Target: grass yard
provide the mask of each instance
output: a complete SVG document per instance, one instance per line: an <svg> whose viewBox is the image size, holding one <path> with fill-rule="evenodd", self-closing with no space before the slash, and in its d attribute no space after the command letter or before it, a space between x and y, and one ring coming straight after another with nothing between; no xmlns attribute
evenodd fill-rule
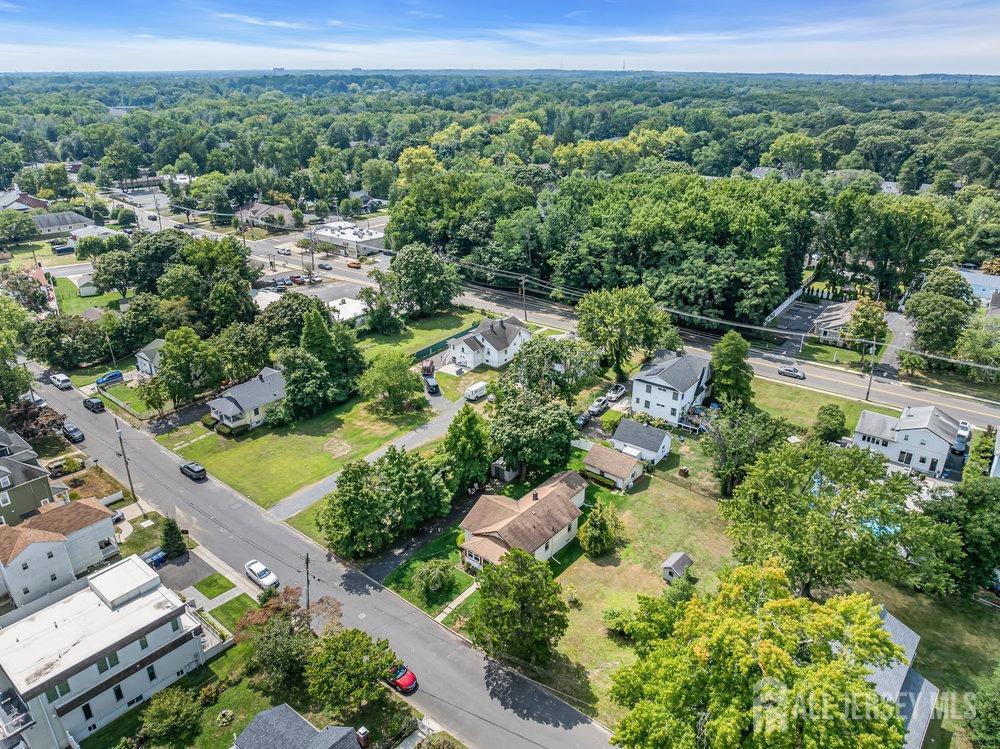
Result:
<svg viewBox="0 0 1000 749"><path fill-rule="evenodd" d="M861 360L861 354L855 350L827 344L807 342L800 353L795 354L796 358L824 363L846 365L859 365Z"/></svg>
<svg viewBox="0 0 1000 749"><path fill-rule="evenodd" d="M102 468L95 466L72 476L63 478L68 487L80 498L95 497L100 499L115 493L121 491L130 498L131 495L126 487L119 482Z"/></svg>
<svg viewBox="0 0 1000 749"><path fill-rule="evenodd" d="M928 372L917 374L900 374L899 379L906 384L918 387L927 387L940 389L958 394L1000 402L1000 383L981 383L952 372Z"/></svg>
<svg viewBox="0 0 1000 749"><path fill-rule="evenodd" d="M195 589L196 589L210 600L236 587L230 580L219 572L215 572L194 584Z"/></svg>
<svg viewBox="0 0 1000 749"><path fill-rule="evenodd" d="M245 613L254 609L259 608L257 602L247 594L244 593L207 612L232 633L235 629L236 625L240 619Z"/></svg>
<svg viewBox="0 0 1000 749"><path fill-rule="evenodd" d="M68 453L76 452L76 448L70 443L60 433L51 435L35 440L30 443L32 448L37 454L40 459L44 461L53 459Z"/></svg>
<svg viewBox="0 0 1000 749"><path fill-rule="evenodd" d="M484 317L482 313L454 307L450 312L441 313L422 319L409 322L407 326L402 332L392 335L366 335L361 339L360 344L369 360L382 351L391 349L408 353L414 353L430 345L448 338L476 324Z"/></svg>
<svg viewBox="0 0 1000 749"><path fill-rule="evenodd" d="M915 669L939 688L943 699L946 692L954 692L961 696L975 691L1000 662L1000 610L969 600L935 597L882 583L865 582L854 584L857 591L871 593L876 603L884 604L891 613L922 637L914 663ZM953 718L933 721L924 745L928 749L972 749L972 744L961 722Z"/></svg>
<svg viewBox="0 0 1000 749"><path fill-rule="evenodd" d="M671 436L671 452L654 468L654 475L693 491L713 498L718 496L720 491L718 482L712 472L712 460L704 454L701 444L702 436L681 435L674 432ZM680 475L679 470L681 466L689 468L689 476L685 478ZM679 441L682 436L684 441Z"/></svg>
<svg viewBox="0 0 1000 749"><path fill-rule="evenodd" d="M460 569L461 554L457 544L460 529L457 524L427 543L405 562L386 577L383 583L407 600L435 617L452 600L473 584L473 577ZM413 576L425 562L432 559L445 559L455 567L455 583L447 589L436 591L427 601L413 583Z"/></svg>
<svg viewBox="0 0 1000 749"><path fill-rule="evenodd" d="M43 239L4 246L0 249L10 252L13 256L9 263L9 267L16 269L29 269L35 266L36 260L47 268L72 264L79 262L74 253L57 255L53 252L51 244ZM59 244L61 240L54 240Z"/></svg>
<svg viewBox="0 0 1000 749"><path fill-rule="evenodd" d="M463 375L457 376L442 372L437 372L435 376L445 397L454 402L463 397L466 389L473 384L480 382L490 383L499 376L501 370L485 366L481 366L471 370L465 371Z"/></svg>
<svg viewBox="0 0 1000 749"><path fill-rule="evenodd" d="M157 411L146 406L139 396L135 388L131 387L125 383L119 383L106 389L105 393L124 403L139 419L148 419L155 415ZM172 410L173 406L172 402L168 400L164 407L165 412ZM105 398L105 403L111 406L116 405L107 398Z"/></svg>
<svg viewBox="0 0 1000 749"><path fill-rule="evenodd" d="M269 508L288 495L339 470L349 461L359 459L400 435L424 423L430 417L427 410L387 418L374 414L361 400L352 400L315 417L278 428L260 427L240 437L227 437L213 433L197 422L156 438L159 442L189 460L199 461L213 475L264 508Z"/></svg>
<svg viewBox="0 0 1000 749"><path fill-rule="evenodd" d="M125 557L134 554L143 554L159 546L161 542L162 529L165 518L158 513L150 512L129 521L134 531L119 548L121 556ZM188 549L194 549L198 543L185 534L184 539ZM150 519L154 523L147 527L140 527L141 523Z"/></svg>
<svg viewBox="0 0 1000 749"><path fill-rule="evenodd" d="M817 411L823 405L831 403L840 406L846 416L847 429L852 433L863 409L890 415L899 415L900 409L868 403L820 392L802 387L757 377L752 380L756 406L772 414L786 419L799 429L805 431L812 425Z"/></svg>
<svg viewBox="0 0 1000 749"><path fill-rule="evenodd" d="M326 549L327 544L326 540L318 526L317 521L324 505L324 500L319 500L306 509L294 515L285 522Z"/></svg>
<svg viewBox="0 0 1000 749"><path fill-rule="evenodd" d="M135 356L129 356L117 360L117 365L112 365L109 361L92 366L66 372L75 387L81 388L95 383L98 378L110 371L115 369L119 369L124 373L136 370Z"/></svg>
<svg viewBox="0 0 1000 749"><path fill-rule="evenodd" d="M83 297L79 296L78 288L66 277L56 277L55 282L55 292L59 307L60 313L77 315L92 307L117 309L118 304L123 297L116 291L110 292L93 296Z"/></svg>

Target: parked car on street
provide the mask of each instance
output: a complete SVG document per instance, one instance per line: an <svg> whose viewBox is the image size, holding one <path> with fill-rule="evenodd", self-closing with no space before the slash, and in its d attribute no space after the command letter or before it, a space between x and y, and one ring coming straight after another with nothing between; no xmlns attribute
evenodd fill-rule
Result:
<svg viewBox="0 0 1000 749"><path fill-rule="evenodd" d="M418 687L418 683L414 673L405 666L400 664L388 680L389 684L397 691L404 694L412 694Z"/></svg>
<svg viewBox="0 0 1000 749"><path fill-rule="evenodd" d="M321 278L313 274L310 274L304 277L304 279L309 285L314 285L318 284L322 282Z"/></svg>
<svg viewBox="0 0 1000 749"><path fill-rule="evenodd" d="M150 221L157 221L158 219L158 215L156 214L148 214L146 218Z"/></svg>
<svg viewBox="0 0 1000 749"><path fill-rule="evenodd" d="M46 400L33 390L30 390L20 396L20 400L26 402L31 403L38 408L43 408L48 405Z"/></svg>
<svg viewBox="0 0 1000 749"><path fill-rule="evenodd" d="M62 391L72 389L72 383L69 377L68 378L65 374L57 373L49 376L49 382Z"/></svg>
<svg viewBox="0 0 1000 749"><path fill-rule="evenodd" d="M123 381L124 377L122 371L117 369L108 372L100 377L97 378L96 383L99 386L112 385Z"/></svg>
<svg viewBox="0 0 1000 749"><path fill-rule="evenodd" d="M594 401L588 409L589 413L593 416L599 416L608 410L609 406L607 397L601 396Z"/></svg>
<svg viewBox="0 0 1000 749"><path fill-rule="evenodd" d="M303 285L305 282L302 276L298 274L293 274L289 276L289 280L296 285Z"/></svg>
<svg viewBox="0 0 1000 749"><path fill-rule="evenodd" d="M286 248L280 248L276 250L277 255L287 256L291 256L292 253L290 249Z"/></svg>
<svg viewBox="0 0 1000 749"><path fill-rule="evenodd" d="M200 464L196 462L190 462L180 465L180 471L193 480L198 480L205 479L207 475L206 469Z"/></svg>
<svg viewBox="0 0 1000 749"><path fill-rule="evenodd" d="M250 560L244 566L246 575L259 587L263 589L270 588L277 588L279 585L278 577L271 571L264 564L257 560Z"/></svg>
<svg viewBox="0 0 1000 749"><path fill-rule="evenodd" d="M333 267L330 263L321 262L316 265L319 269L328 271L333 270Z"/></svg>
<svg viewBox="0 0 1000 749"><path fill-rule="evenodd" d="M105 404L100 398L91 397L83 399L83 405L85 409L93 413L100 413L105 411Z"/></svg>
<svg viewBox="0 0 1000 749"><path fill-rule="evenodd" d="M62 427L62 432L66 439L73 444L77 444L84 441L85 436L81 429L71 422L65 422Z"/></svg>
<svg viewBox="0 0 1000 749"><path fill-rule="evenodd" d="M612 402L617 402L627 391L625 384L617 383L608 390L606 395L607 399Z"/></svg>
<svg viewBox="0 0 1000 749"><path fill-rule="evenodd" d="M592 417L590 413L585 411L577 416L574 421L577 428L582 429L590 422Z"/></svg>
<svg viewBox="0 0 1000 749"><path fill-rule="evenodd" d="M789 367L781 367L777 370L779 375L801 380L805 380L806 376L804 372L795 367Z"/></svg>

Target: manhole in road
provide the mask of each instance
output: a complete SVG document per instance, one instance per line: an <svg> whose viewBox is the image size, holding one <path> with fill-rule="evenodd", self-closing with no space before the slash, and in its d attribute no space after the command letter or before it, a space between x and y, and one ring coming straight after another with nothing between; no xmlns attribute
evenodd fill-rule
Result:
<svg viewBox="0 0 1000 749"><path fill-rule="evenodd" d="M242 502L233 502L229 507L230 509L235 510L241 509L243 506Z"/></svg>

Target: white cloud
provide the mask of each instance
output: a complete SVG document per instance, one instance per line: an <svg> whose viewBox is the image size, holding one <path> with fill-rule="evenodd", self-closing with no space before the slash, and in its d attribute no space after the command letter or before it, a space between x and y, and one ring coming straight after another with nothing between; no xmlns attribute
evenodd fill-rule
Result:
<svg viewBox="0 0 1000 749"><path fill-rule="evenodd" d="M429 19L438 19L443 18L443 14L434 13L421 10L410 10L405 12L406 15L416 18Z"/></svg>
<svg viewBox="0 0 1000 749"><path fill-rule="evenodd" d="M336 19L330 19L326 21L326 26L337 27L341 27L345 24L343 21Z"/></svg>
<svg viewBox="0 0 1000 749"><path fill-rule="evenodd" d="M267 19L255 16L232 13L217 13L216 17L226 20L230 20L249 25L267 27L286 29L300 29L305 28L305 24L299 22L295 22L273 19Z"/></svg>
<svg viewBox="0 0 1000 749"><path fill-rule="evenodd" d="M588 15L591 11L584 9L578 9L565 13L564 17L568 19L575 19L584 17Z"/></svg>
<svg viewBox="0 0 1000 749"><path fill-rule="evenodd" d="M0 0L0 11L14 12L18 12L22 10L22 7L14 3L10 2L6 0Z"/></svg>

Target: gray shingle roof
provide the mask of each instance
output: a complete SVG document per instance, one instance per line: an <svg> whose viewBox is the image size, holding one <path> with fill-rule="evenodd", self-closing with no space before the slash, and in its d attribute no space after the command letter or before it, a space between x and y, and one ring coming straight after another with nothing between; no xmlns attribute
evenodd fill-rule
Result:
<svg viewBox="0 0 1000 749"><path fill-rule="evenodd" d="M353 729L345 727L329 727L319 731L303 717L285 703L257 714L247 727L234 740L234 749L282 749L295 747L297 749L352 749L359 746Z"/></svg>
<svg viewBox="0 0 1000 749"><path fill-rule="evenodd" d="M521 331L527 330L516 317L510 316L499 320L486 319L482 321L470 337L480 336L493 348L498 351L502 351L508 348ZM465 342L470 345L468 337Z"/></svg>
<svg viewBox="0 0 1000 749"><path fill-rule="evenodd" d="M46 229L72 225L81 223L88 224L94 224L93 220L86 217L74 211L62 211L60 212L40 214L32 217L36 225L40 229Z"/></svg>
<svg viewBox="0 0 1000 749"><path fill-rule="evenodd" d="M10 477L13 486L17 486L27 482L44 476L48 476L48 472L40 465L37 455L26 442L16 433L0 428L0 474Z"/></svg>
<svg viewBox="0 0 1000 749"><path fill-rule="evenodd" d="M641 449L655 452L659 449L665 439L669 437L669 431L646 425L628 418L622 418L615 432L612 439Z"/></svg>
<svg viewBox="0 0 1000 749"><path fill-rule="evenodd" d="M143 354L151 363L155 367L159 366L160 353L159 355L160 350L165 343L165 340L161 338L155 338L138 352L137 354Z"/></svg>
<svg viewBox="0 0 1000 749"><path fill-rule="evenodd" d="M895 417L865 410L862 410L855 431L862 434L880 438L892 442L895 438L895 429L898 419Z"/></svg>
<svg viewBox="0 0 1000 749"><path fill-rule="evenodd" d="M672 388L682 393L700 381L705 371L710 365L710 360L702 357L687 355L678 355L674 352L658 352L656 357L637 374L631 380Z"/></svg>
<svg viewBox="0 0 1000 749"><path fill-rule="evenodd" d="M217 398L208 402L209 407L217 412L234 417L258 407L271 404L285 397L285 383L283 375L280 371L269 367L264 367L258 375L252 379L228 389Z"/></svg>
<svg viewBox="0 0 1000 749"><path fill-rule="evenodd" d="M904 409L898 421L897 430L918 429L925 428L953 445L956 440L958 432L958 421L938 408L931 406L924 407L908 407Z"/></svg>
<svg viewBox="0 0 1000 749"><path fill-rule="evenodd" d="M661 566L663 569L672 569L678 575L682 574L694 563L689 555L683 552L675 552L668 557Z"/></svg>

